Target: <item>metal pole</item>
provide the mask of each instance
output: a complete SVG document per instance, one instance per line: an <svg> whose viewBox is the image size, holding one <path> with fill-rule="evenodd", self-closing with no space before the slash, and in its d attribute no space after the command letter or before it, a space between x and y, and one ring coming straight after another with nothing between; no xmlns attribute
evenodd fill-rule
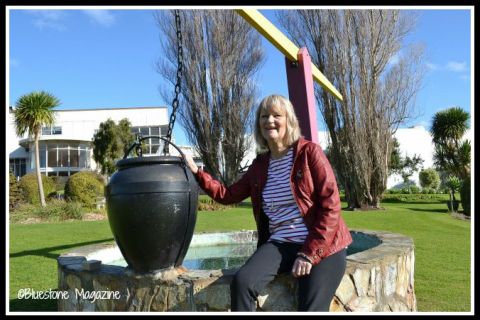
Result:
<svg viewBox="0 0 480 320"><path fill-rule="evenodd" d="M319 144L316 117L315 99L312 72L312 65L310 56L306 48L301 48L297 55L297 61L293 62L287 58L285 58L289 94L289 98L293 105L298 118L302 134L306 139Z"/></svg>

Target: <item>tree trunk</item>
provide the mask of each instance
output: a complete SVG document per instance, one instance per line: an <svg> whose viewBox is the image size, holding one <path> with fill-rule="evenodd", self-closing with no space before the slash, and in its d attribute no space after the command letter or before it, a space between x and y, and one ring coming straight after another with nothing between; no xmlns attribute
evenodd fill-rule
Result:
<svg viewBox="0 0 480 320"><path fill-rule="evenodd" d="M46 203L44 193L41 175L40 169L39 152L39 132L35 132L34 138L35 140L35 163L37 179L39 191L40 202L42 207L46 207Z"/></svg>

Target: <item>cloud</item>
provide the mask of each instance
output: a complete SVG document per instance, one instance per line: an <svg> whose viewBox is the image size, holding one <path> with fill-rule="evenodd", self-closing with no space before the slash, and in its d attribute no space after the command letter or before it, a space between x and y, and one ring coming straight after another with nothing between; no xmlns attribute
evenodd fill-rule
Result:
<svg viewBox="0 0 480 320"><path fill-rule="evenodd" d="M83 11L86 15L90 17L92 22L99 24L103 26L108 27L114 24L115 22L115 17L110 11L106 10L83 10Z"/></svg>
<svg viewBox="0 0 480 320"><path fill-rule="evenodd" d="M66 28L64 23L66 15L64 11L60 10L27 10L26 12L34 16L33 22L34 26L42 30L45 29L53 29L59 31L64 31Z"/></svg>
<svg viewBox="0 0 480 320"><path fill-rule="evenodd" d="M426 66L429 70L433 71L438 69L438 66L432 63L427 62L426 65Z"/></svg>
<svg viewBox="0 0 480 320"><path fill-rule="evenodd" d="M448 70L456 72L461 72L466 71L466 63L464 62L459 62L451 61L450 63L449 61L446 67Z"/></svg>

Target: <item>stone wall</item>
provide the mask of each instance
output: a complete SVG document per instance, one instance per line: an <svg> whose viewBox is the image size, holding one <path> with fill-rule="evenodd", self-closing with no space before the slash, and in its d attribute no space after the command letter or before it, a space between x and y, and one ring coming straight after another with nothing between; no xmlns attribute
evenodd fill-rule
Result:
<svg viewBox="0 0 480 320"><path fill-rule="evenodd" d="M88 251L105 249L105 245L94 245L58 257L59 291L66 292L66 298L58 300L58 311L228 311L230 307L230 283L235 270L193 270L171 269L161 273L146 275L137 275L122 267L103 264L87 260ZM330 312L408 312L417 310L414 288L414 245L411 239L401 235L383 232L365 230L356 232L377 237L381 241L379 245L347 256L347 266L345 274L330 306ZM297 287L295 279L289 275L280 275L272 282L258 300L258 311L296 311L296 293Z"/></svg>

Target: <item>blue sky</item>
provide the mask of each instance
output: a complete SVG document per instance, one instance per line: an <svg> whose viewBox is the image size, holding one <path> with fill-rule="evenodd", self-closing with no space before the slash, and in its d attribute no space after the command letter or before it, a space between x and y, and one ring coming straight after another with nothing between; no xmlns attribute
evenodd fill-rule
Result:
<svg viewBox="0 0 480 320"><path fill-rule="evenodd" d="M46 90L58 97L62 103L58 109L159 106L171 105L171 101L163 101L158 89L164 82L155 69L154 65L161 53L159 40L160 32L154 21L152 10L140 7L123 10L88 10L79 6L74 10L39 10L10 7L7 58L7 104L13 106L21 95L36 90ZM470 112L473 120L471 105L471 10L467 7L443 7L439 9L424 9L409 7L408 9L419 12L418 26L405 41L424 43L428 70L417 99L417 118L404 125L422 124L428 128L435 112L453 106L458 106ZM273 93L288 95L284 57L265 39L266 63L257 76L260 87L260 97ZM176 122L173 136L178 144L188 144L179 122ZM274 23L274 15L271 10L259 10ZM319 129L323 128L319 113L317 113Z"/></svg>

